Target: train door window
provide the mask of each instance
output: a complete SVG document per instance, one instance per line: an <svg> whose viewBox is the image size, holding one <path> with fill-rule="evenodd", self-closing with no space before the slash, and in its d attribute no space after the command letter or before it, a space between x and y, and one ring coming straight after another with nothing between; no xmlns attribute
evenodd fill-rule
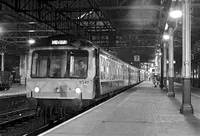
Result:
<svg viewBox="0 0 200 136"><path fill-rule="evenodd" d="M100 71L103 72L104 72L104 58L102 56L100 60L102 61L101 62Z"/></svg>
<svg viewBox="0 0 200 136"><path fill-rule="evenodd" d="M59 78L64 77L64 76L66 72L67 62L66 64L67 58L67 51L55 50L56 51L52 51L50 57L50 63L49 76L55 78Z"/></svg>
<svg viewBox="0 0 200 136"><path fill-rule="evenodd" d="M85 78L87 77L88 65L88 51L79 50L81 51L75 50L71 50L69 54L70 54L70 64L69 75L70 77Z"/></svg>
<svg viewBox="0 0 200 136"><path fill-rule="evenodd" d="M100 55L100 60L101 62L100 65L101 63L100 68L101 79L105 79L105 58L104 60L103 56Z"/></svg>
<svg viewBox="0 0 200 136"><path fill-rule="evenodd" d="M112 59L111 68L111 78L113 81L114 77L114 61Z"/></svg>

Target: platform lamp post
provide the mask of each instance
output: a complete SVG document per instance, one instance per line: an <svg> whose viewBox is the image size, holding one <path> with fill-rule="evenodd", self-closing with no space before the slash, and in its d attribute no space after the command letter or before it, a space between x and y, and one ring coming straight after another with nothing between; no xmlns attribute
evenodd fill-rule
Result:
<svg viewBox="0 0 200 136"><path fill-rule="evenodd" d="M168 33L164 33L163 38L163 48L162 46L163 50L163 90L167 91L168 87L167 89L167 46L168 46L167 42L170 38L169 34Z"/></svg>
<svg viewBox="0 0 200 136"><path fill-rule="evenodd" d="M4 71L4 63L5 59L4 61L5 54L4 51L5 53L5 48L2 48L0 52L1 60L1 71ZM2 27L0 27L0 33L4 33L2 32L4 31Z"/></svg>
<svg viewBox="0 0 200 136"><path fill-rule="evenodd" d="M168 30L168 34L164 34L163 37L163 39L168 41L168 59L169 57L168 62L169 62L168 69L168 89L167 87L166 85L167 95L169 97L175 97L174 86L174 62L173 64L174 60L174 52L173 37L174 31L176 30L176 26L174 29L170 27ZM164 49L165 54L164 52L165 56L167 52L166 53L166 48L164 48ZM166 66L166 56L164 62L165 62L164 66ZM166 67L163 68L166 70Z"/></svg>
<svg viewBox="0 0 200 136"><path fill-rule="evenodd" d="M160 78L160 88L163 89L164 85L164 84L163 80L164 82L163 77L163 73L164 73L163 69L164 63L163 65L164 61L164 57L163 50L164 43L162 41L161 46L161 52L159 53L160 57L160 64L161 62L160 67L161 67L160 70L160 75L161 73Z"/></svg>
<svg viewBox="0 0 200 136"><path fill-rule="evenodd" d="M0 52L1 58L1 71L4 71L4 55L5 55L3 51L1 54Z"/></svg>
<svg viewBox="0 0 200 136"><path fill-rule="evenodd" d="M167 95L170 97L175 97L174 86L174 49L173 40L174 32L176 31L178 24L178 20L177 22L178 18L180 18L182 15L182 11L178 10L179 9L175 9L171 11L170 12L169 14L171 18L175 19L175 28L169 27L168 31L169 35L169 40L168 44L169 43L168 47L169 63L168 73L170 74L168 74L169 78L169 86Z"/></svg>

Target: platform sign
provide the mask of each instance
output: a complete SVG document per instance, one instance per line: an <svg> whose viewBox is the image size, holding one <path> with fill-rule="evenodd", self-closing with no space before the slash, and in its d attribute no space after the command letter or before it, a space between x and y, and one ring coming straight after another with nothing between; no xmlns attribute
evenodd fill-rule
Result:
<svg viewBox="0 0 200 136"><path fill-rule="evenodd" d="M138 61L136 62L140 61L140 56L138 55L134 55L134 61Z"/></svg>

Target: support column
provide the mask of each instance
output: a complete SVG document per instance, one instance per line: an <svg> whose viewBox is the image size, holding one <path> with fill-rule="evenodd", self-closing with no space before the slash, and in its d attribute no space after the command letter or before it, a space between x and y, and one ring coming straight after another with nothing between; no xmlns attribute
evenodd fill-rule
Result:
<svg viewBox="0 0 200 136"><path fill-rule="evenodd" d="M164 86L163 81L163 55L164 57L163 53L164 43L162 43L161 48L161 55L160 59L161 65L161 69L160 82L160 87L162 90Z"/></svg>
<svg viewBox="0 0 200 136"><path fill-rule="evenodd" d="M200 65L199 67L200 64L198 64L197 67L198 76L197 81L197 86L199 89L200 85Z"/></svg>
<svg viewBox="0 0 200 136"><path fill-rule="evenodd" d="M184 11L185 13L184 8L184 1L182 4L183 13L182 20L182 81L181 79L182 85L182 90L184 85L185 70L184 64L185 60L185 48L184 44L186 36L185 37L186 30L185 32L186 29L185 28L186 22L185 15Z"/></svg>
<svg viewBox="0 0 200 136"><path fill-rule="evenodd" d="M191 103L191 92L190 88L191 84L190 82L191 74L191 10L191 0L183 0L183 21L183 33L186 33L184 34L183 35L183 51L184 49L183 53L185 57L185 61L183 58L184 63L183 67L182 65L184 71L183 84L182 102L181 109L180 108L180 113L185 114L193 114L194 110L193 111L193 107Z"/></svg>
<svg viewBox="0 0 200 136"><path fill-rule="evenodd" d="M175 97L174 86L174 62L173 64L174 60L174 54L173 39L173 29L171 28L169 28L170 39L169 40L169 45L168 50L169 48L168 52L169 58L169 71L168 69L169 73L169 87L167 95L170 97Z"/></svg>
<svg viewBox="0 0 200 136"><path fill-rule="evenodd" d="M164 82L163 80L164 88L166 91L167 89L167 45L168 44L164 43L163 50L163 78Z"/></svg>
<svg viewBox="0 0 200 136"><path fill-rule="evenodd" d="M20 55L20 84L26 85L26 80L27 70L28 56L26 55Z"/></svg>
<svg viewBox="0 0 200 136"><path fill-rule="evenodd" d="M1 71L4 71L4 53L1 53Z"/></svg>

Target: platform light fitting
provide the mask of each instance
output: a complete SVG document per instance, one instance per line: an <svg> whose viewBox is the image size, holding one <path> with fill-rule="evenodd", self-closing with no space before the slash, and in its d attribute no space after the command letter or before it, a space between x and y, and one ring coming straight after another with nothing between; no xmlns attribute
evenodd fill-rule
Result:
<svg viewBox="0 0 200 136"><path fill-rule="evenodd" d="M169 17L176 18L174 19L182 17L182 13L183 14L181 10L172 10L174 11L170 11L169 15L171 16Z"/></svg>
<svg viewBox="0 0 200 136"><path fill-rule="evenodd" d="M34 44L35 42L35 40L33 39L29 39L28 43L29 41L29 44Z"/></svg>
<svg viewBox="0 0 200 136"><path fill-rule="evenodd" d="M36 31L34 30L28 30L28 32L32 32L31 33Z"/></svg>
<svg viewBox="0 0 200 136"><path fill-rule="evenodd" d="M163 37L164 40L169 40L170 38L169 34L164 34Z"/></svg>
<svg viewBox="0 0 200 136"><path fill-rule="evenodd" d="M165 25L165 30L168 30L168 26L169 27L167 23Z"/></svg>
<svg viewBox="0 0 200 136"><path fill-rule="evenodd" d="M174 59L173 64L176 64L176 61ZM169 64L169 63L168 59L166 63Z"/></svg>
<svg viewBox="0 0 200 136"><path fill-rule="evenodd" d="M0 26L0 34L4 32L5 32L2 26Z"/></svg>

